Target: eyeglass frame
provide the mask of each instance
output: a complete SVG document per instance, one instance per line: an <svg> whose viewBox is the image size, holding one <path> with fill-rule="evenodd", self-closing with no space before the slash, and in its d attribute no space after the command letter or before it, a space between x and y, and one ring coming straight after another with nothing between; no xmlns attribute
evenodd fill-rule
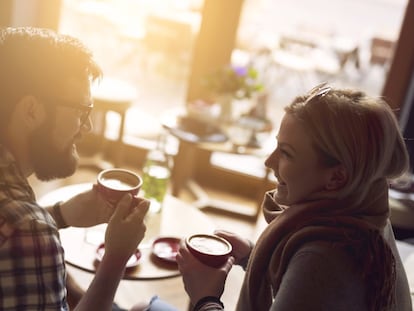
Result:
<svg viewBox="0 0 414 311"><path fill-rule="evenodd" d="M79 117L80 123L80 127L82 128L87 122L89 118L91 112L94 107L94 104L92 100L89 105L76 104L76 103L66 100L61 99L57 100L53 99L53 101L58 103L54 106L56 107L58 106L72 108L72 109L76 109L82 113ZM50 102L50 100L45 100L46 102Z"/></svg>

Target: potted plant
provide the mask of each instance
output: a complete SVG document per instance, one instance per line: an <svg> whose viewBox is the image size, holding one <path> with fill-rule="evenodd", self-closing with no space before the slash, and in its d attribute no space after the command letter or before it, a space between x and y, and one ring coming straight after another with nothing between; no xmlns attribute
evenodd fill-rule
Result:
<svg viewBox="0 0 414 311"><path fill-rule="evenodd" d="M205 77L202 82L204 87L208 90L214 100L220 104L221 108L221 121L228 122L232 121L232 115L233 111L232 106L234 100L250 99L254 94L264 89L258 78L258 72L253 67L247 66L234 66L228 65L212 72Z"/></svg>

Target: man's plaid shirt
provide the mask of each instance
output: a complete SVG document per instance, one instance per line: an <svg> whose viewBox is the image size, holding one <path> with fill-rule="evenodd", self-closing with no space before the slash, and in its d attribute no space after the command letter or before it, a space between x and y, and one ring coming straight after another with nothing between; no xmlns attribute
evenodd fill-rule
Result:
<svg viewBox="0 0 414 311"><path fill-rule="evenodd" d="M66 299L66 273L64 259L64 254L55 222L48 212L36 204L34 193L27 181L18 168L13 157L4 147L0 145L0 310L68 310Z"/></svg>

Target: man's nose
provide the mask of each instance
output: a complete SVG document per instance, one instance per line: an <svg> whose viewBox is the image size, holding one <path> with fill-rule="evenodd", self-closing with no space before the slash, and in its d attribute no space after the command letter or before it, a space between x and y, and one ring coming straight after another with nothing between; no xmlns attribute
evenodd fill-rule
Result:
<svg viewBox="0 0 414 311"><path fill-rule="evenodd" d="M90 116L88 116L87 120L83 123L81 127L81 131L86 132L91 132L93 128L93 124Z"/></svg>

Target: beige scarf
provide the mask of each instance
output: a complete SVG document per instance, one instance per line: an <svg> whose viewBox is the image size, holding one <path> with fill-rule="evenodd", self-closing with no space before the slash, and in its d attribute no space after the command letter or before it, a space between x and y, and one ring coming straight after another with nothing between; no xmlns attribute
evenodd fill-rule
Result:
<svg viewBox="0 0 414 311"><path fill-rule="evenodd" d="M251 254L237 307L237 311L246 311L269 310L271 306L273 297L277 292L284 273L291 258L300 246L306 243L318 240L331 242L338 247L344 247L352 252L354 256L361 256L357 259L361 264L361 273L370 286L366 286L370 310L381 310L393 302L395 279L395 261L390 249L380 233L387 221L389 212L388 203L388 187L385 180L380 180L372 185L361 204L354 206L351 201L358 201L354 199L343 200L325 199L310 201L286 207L277 205L274 201L272 192L266 193L263 205L263 211L266 220L269 224L259 238Z"/></svg>

